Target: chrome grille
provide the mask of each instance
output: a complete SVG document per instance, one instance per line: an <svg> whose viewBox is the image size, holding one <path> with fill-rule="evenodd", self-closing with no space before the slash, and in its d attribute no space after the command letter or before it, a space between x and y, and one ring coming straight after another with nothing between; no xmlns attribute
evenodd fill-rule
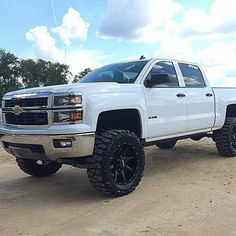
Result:
<svg viewBox="0 0 236 236"><path fill-rule="evenodd" d="M5 120L7 124L20 125L48 125L48 116L47 112L25 112L20 114L16 114L8 112L9 113L5 113Z"/></svg>
<svg viewBox="0 0 236 236"><path fill-rule="evenodd" d="M5 100L5 107L13 107L17 106L24 107L37 107L48 106L48 97L37 97L35 98L31 98L15 99Z"/></svg>
<svg viewBox="0 0 236 236"><path fill-rule="evenodd" d="M14 95L11 97L9 96L3 99L3 108L2 110L3 114L3 122L10 125L29 126L49 125L49 121L51 116L49 109L49 103L48 101L50 97L50 94L44 94L42 97L42 94L33 94L33 96L26 95L29 97L20 96L14 97Z"/></svg>

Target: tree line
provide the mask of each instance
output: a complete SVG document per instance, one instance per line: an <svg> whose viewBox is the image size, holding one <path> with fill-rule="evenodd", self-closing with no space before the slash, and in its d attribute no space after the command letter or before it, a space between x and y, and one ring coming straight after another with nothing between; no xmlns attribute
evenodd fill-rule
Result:
<svg viewBox="0 0 236 236"><path fill-rule="evenodd" d="M56 85L65 84L72 80L73 83L78 82L80 78L81 78L91 71L91 69L87 68L79 73L78 75L73 76L69 69L68 65L57 62L52 62L40 59L35 60L31 59L21 59L17 57L13 54L3 49L0 49L0 100L5 93L19 89L24 88L30 88L34 87Z"/></svg>

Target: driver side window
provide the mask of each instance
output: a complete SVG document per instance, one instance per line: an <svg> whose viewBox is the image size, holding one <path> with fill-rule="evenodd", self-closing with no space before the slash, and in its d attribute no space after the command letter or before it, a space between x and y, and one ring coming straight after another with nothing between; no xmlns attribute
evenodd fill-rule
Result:
<svg viewBox="0 0 236 236"><path fill-rule="evenodd" d="M157 87L175 87L179 87L178 77L177 76L173 63L169 61L163 61L156 63L151 70L146 79L150 79L152 75L168 74L169 78L169 81L167 82L163 82L163 84L160 80L160 83L154 87Z"/></svg>

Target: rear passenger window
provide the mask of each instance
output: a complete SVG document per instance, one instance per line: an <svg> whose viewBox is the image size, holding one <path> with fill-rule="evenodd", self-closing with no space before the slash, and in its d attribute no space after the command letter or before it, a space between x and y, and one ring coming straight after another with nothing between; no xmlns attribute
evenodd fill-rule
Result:
<svg viewBox="0 0 236 236"><path fill-rule="evenodd" d="M189 64L179 63L179 65L181 72L183 76L186 87L192 87L192 88L196 87L198 88L207 86L205 84L205 82L203 76L201 72L201 71L198 66Z"/></svg>
<svg viewBox="0 0 236 236"><path fill-rule="evenodd" d="M162 61L157 63L156 63L151 70L148 76L149 77L155 74L168 74L170 79L169 83L163 83L158 85L157 87L178 87L179 85L177 76L173 63L168 61Z"/></svg>

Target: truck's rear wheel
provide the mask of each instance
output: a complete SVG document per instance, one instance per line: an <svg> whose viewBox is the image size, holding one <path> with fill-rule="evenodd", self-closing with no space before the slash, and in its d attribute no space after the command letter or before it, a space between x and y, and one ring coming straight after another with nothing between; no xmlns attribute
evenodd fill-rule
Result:
<svg viewBox="0 0 236 236"><path fill-rule="evenodd" d="M93 156L90 157L88 161L88 177L92 185L99 191L108 195L115 196L122 196L131 193L138 185L142 177L145 163L145 159L143 147L139 141L138 137L133 133L129 131L125 130L109 130L97 135L96 138L94 151Z"/></svg>
<svg viewBox="0 0 236 236"><path fill-rule="evenodd" d="M56 173L61 167L62 165L59 163L48 161L38 161L29 159L25 159L17 158L16 160L18 165L22 171L29 175L35 176L38 177L42 177L49 176Z"/></svg>
<svg viewBox="0 0 236 236"><path fill-rule="evenodd" d="M161 142L161 140L156 146L160 148L161 149L170 149L174 148L175 144L176 146L177 141L176 140L172 140L170 141L165 141Z"/></svg>
<svg viewBox="0 0 236 236"><path fill-rule="evenodd" d="M214 141L216 142L216 146L219 153L223 156L228 157L232 157L236 156L236 118L232 117L227 117L224 125L221 129L214 132Z"/></svg>

